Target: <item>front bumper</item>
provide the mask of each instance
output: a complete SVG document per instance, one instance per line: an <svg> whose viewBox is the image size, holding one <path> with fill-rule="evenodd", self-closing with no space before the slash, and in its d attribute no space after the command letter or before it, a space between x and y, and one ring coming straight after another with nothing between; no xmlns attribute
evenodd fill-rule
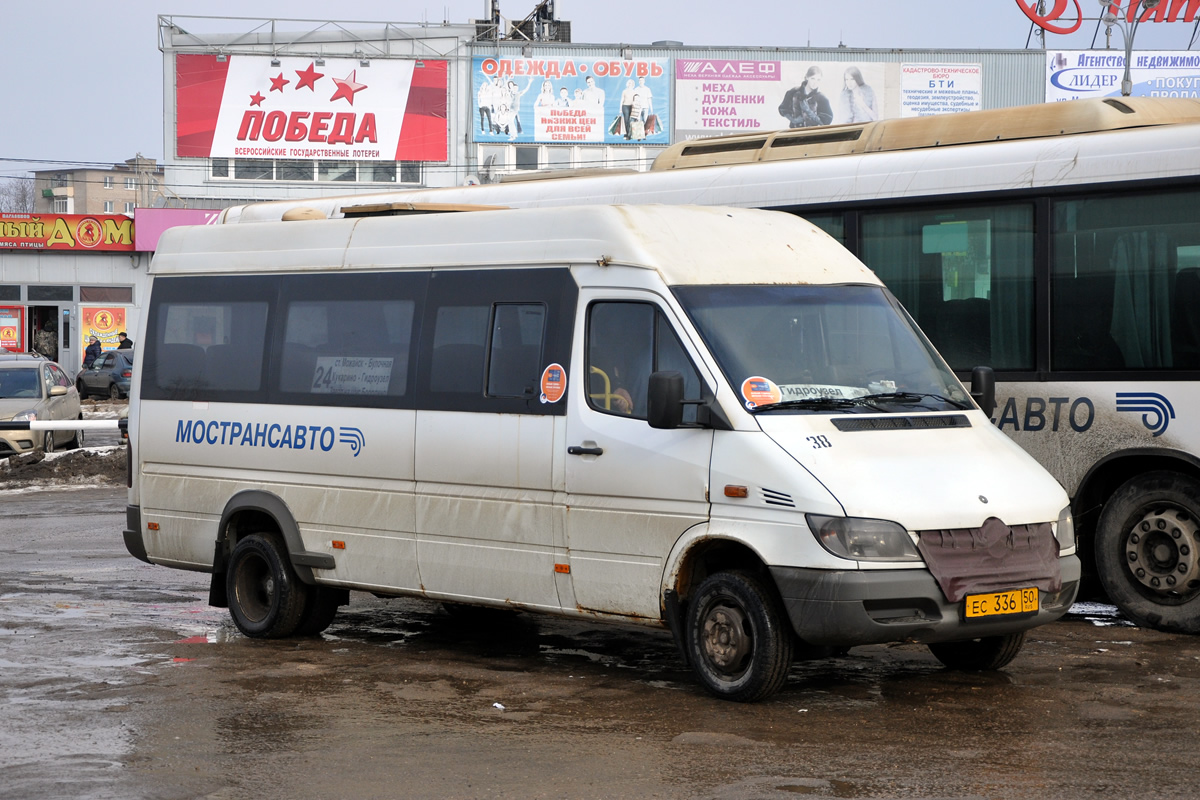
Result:
<svg viewBox="0 0 1200 800"><path fill-rule="evenodd" d="M6 431L0 433L0 458L34 451L35 445L34 434L29 431Z"/></svg>
<svg viewBox="0 0 1200 800"><path fill-rule="evenodd" d="M770 568L795 632L804 641L814 645L849 646L905 641L932 643L1014 633L1057 620L1071 607L1079 588L1080 560L1073 555L1057 559L1063 581L1061 591L1041 594L1041 609L1033 614L966 621L963 602L949 603L934 577L927 569L833 571L786 567Z"/></svg>

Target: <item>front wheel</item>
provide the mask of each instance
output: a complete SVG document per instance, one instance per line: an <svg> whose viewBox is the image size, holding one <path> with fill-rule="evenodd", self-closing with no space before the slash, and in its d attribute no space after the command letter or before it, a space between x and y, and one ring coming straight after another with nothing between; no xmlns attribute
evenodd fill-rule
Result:
<svg viewBox="0 0 1200 800"><path fill-rule="evenodd" d="M79 380L76 385L77 391L79 396L81 400L87 399L88 395L88 391L85 383L81 380Z"/></svg>
<svg viewBox="0 0 1200 800"><path fill-rule="evenodd" d="M1025 631L999 636L983 637L971 640L939 643L927 645L931 652L943 665L951 669L973 671L998 670L1009 664L1021 650L1025 639Z"/></svg>
<svg viewBox="0 0 1200 800"><path fill-rule="evenodd" d="M1094 546L1098 575L1109 599L1129 618L1141 625L1169 631L1200 633L1200 534L1200 484L1189 476L1167 471L1157 471L1138 476L1121 486L1106 503L1099 519Z"/></svg>
<svg viewBox="0 0 1200 800"><path fill-rule="evenodd" d="M286 550L279 537L271 532L248 535L237 543L230 558L226 575L226 586L229 610L236 625L245 635L256 638L284 638L293 634L301 623L311 592L297 577L288 559Z"/></svg>
<svg viewBox="0 0 1200 800"><path fill-rule="evenodd" d="M55 452L55 448L54 431L45 431L43 439L43 452L46 454L50 454Z"/></svg>
<svg viewBox="0 0 1200 800"><path fill-rule="evenodd" d="M757 701L776 692L785 684L793 653L793 633L771 587L753 574L737 571L715 573L702 582L689 603L686 615L686 633L689 656L697 674L707 690L720 698L743 702Z"/></svg>
<svg viewBox="0 0 1200 800"><path fill-rule="evenodd" d="M319 586L310 588L306 605L296 629L295 634L299 636L316 636L328 628L335 618L339 607L339 593L326 587Z"/></svg>

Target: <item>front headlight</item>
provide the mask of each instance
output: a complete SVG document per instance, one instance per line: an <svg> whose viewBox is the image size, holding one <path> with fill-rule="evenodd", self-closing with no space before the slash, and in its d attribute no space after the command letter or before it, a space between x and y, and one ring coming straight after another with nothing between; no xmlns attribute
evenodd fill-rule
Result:
<svg viewBox="0 0 1200 800"><path fill-rule="evenodd" d="M37 420L37 413L35 409L28 409L13 416L11 420L15 422L22 421L28 421L32 422Z"/></svg>
<svg viewBox="0 0 1200 800"><path fill-rule="evenodd" d="M1069 552L1074 550L1076 546L1075 532L1073 522L1073 518L1070 506L1068 506L1061 511L1055 525L1055 536L1058 541L1060 554Z"/></svg>
<svg viewBox="0 0 1200 800"><path fill-rule="evenodd" d="M907 531L897 523L884 520L806 515L809 525L820 543L834 555L844 558L863 561L922 561L921 557Z"/></svg>

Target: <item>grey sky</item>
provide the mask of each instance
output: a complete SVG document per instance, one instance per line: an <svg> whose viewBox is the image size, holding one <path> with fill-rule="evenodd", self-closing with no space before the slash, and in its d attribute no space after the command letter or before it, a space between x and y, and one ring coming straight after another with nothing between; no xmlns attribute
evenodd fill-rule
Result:
<svg viewBox="0 0 1200 800"><path fill-rule="evenodd" d="M486 17L486 0L359 0L350 3L280 0L123 0L119 4L86 0L58 0L52 3L5 3L5 19L0 36L0 73L6 77L3 122L0 126L0 179L48 165L13 163L11 159L57 162L119 162L138 153L162 160L164 153L162 113L162 55L158 49L157 16L164 14L231 18L226 26L210 22L207 29L235 33L250 31L257 22L232 18L387 21L396 23L459 22ZM906 0L755 0L739 3L726 0L558 0L559 18L571 21L574 42L644 44L669 38L691 45L762 47L836 47L900 49L1019 49L1025 47L1031 26L1015 0L963 0L937 3ZM1141 25L1136 37L1137 50L1187 50L1195 25L1178 22ZM1087 21L1073 36L1046 35L1048 49L1086 49L1090 47L1100 8L1096 0L1079 0ZM502 0L500 13L512 20L526 17L536 0ZM1120 32L1113 31L1113 47L1124 48ZM1095 46L1104 47L1103 27Z"/></svg>

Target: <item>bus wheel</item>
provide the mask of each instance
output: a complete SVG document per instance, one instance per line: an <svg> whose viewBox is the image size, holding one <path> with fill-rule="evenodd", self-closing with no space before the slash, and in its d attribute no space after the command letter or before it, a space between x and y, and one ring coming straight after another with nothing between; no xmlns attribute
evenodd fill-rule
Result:
<svg viewBox="0 0 1200 800"><path fill-rule="evenodd" d="M1177 472L1159 471L1138 476L1122 485L1105 504L1099 520L1095 543L1096 565L1101 582L1110 600L1137 624L1157 629L1200 634L1200 559L1196 556L1200 545L1200 483Z"/></svg>
<svg viewBox="0 0 1200 800"><path fill-rule="evenodd" d="M983 637L971 640L928 644L930 651L943 665L950 669L974 671L997 670L1009 664L1021 650L1025 637L1025 631L999 636Z"/></svg>
<svg viewBox="0 0 1200 800"><path fill-rule="evenodd" d="M324 587L316 587L310 589L304 611L295 632L298 636L315 636L328 628L336 616L338 608L338 593Z"/></svg>
<svg viewBox="0 0 1200 800"><path fill-rule="evenodd" d="M228 606L235 624L247 636L258 638L282 638L292 635L299 625L311 592L297 577L288 560L286 551L278 536L267 533L248 535L237 543L230 558L226 574Z"/></svg>
<svg viewBox="0 0 1200 800"><path fill-rule="evenodd" d="M705 688L718 697L741 702L752 702L777 692L785 684L793 653L793 635L786 617L775 598L772 589L749 572L716 572L702 582L689 603L686 615L686 631L688 651L694 668Z"/></svg>

